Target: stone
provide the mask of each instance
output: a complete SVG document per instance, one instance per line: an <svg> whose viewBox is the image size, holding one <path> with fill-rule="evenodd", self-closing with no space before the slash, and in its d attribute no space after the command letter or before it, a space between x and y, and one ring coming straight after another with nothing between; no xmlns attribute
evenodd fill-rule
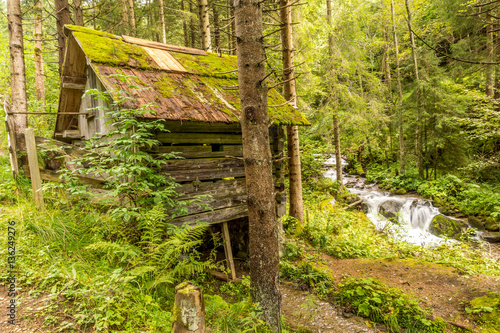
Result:
<svg viewBox="0 0 500 333"><path fill-rule="evenodd" d="M485 232L481 234L481 238L485 241L492 243L500 243L500 232Z"/></svg>
<svg viewBox="0 0 500 333"><path fill-rule="evenodd" d="M392 219L397 218L397 215L403 205L403 203L399 201L393 200L387 200L380 205L379 209L379 213L385 217L389 219Z"/></svg>
<svg viewBox="0 0 500 333"><path fill-rule="evenodd" d="M491 231L499 231L500 229L500 222L496 221L494 218L488 217L485 222L484 226L486 230Z"/></svg>
<svg viewBox="0 0 500 333"><path fill-rule="evenodd" d="M479 230L485 230L484 223L482 220L475 216L471 215L467 218L469 224L473 227Z"/></svg>
<svg viewBox="0 0 500 333"><path fill-rule="evenodd" d="M466 221L454 219L443 215L436 215L433 219L429 227L429 231L436 236L447 237L459 240L461 235L463 231L467 230L469 226Z"/></svg>

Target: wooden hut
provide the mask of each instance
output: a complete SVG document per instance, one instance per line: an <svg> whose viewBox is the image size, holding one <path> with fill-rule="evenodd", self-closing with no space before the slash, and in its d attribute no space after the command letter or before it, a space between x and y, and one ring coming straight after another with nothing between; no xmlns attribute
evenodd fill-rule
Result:
<svg viewBox="0 0 500 333"><path fill-rule="evenodd" d="M96 89L113 95L119 92L126 95L131 83L143 89L130 94L133 99L127 107L132 108L151 103L157 106L155 115L146 115L145 118L163 118L169 133L155 133L162 145L154 149L150 153L179 152L184 159L169 160L165 171L181 184L179 191L185 198L200 194L209 194L213 197L208 203L211 208L196 206L190 207L188 215L177 218L174 223L179 224L198 220L213 223L227 222L247 216L245 174L242 156L242 139L239 121L240 113L236 57L205 52L201 50L164 44L126 36L117 36L83 27L66 26L65 31L68 38L54 138L61 141L78 145L91 138L106 135L110 129L106 122L106 110L112 107L102 100L83 93L89 89ZM290 106L278 92L271 88L268 96L270 117L273 123L270 129L273 156L277 156L274 171L278 215L284 214L286 202L283 181L283 158L284 125L307 125L307 121L300 112Z"/></svg>

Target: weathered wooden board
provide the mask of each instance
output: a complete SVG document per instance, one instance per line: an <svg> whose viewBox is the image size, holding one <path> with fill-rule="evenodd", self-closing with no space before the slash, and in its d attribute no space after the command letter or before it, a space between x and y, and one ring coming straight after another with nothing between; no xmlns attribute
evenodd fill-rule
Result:
<svg viewBox="0 0 500 333"><path fill-rule="evenodd" d="M80 183L85 185L89 185L95 188L99 188L99 189L103 187L105 183L105 181L87 177L82 176L78 176L78 179ZM62 182L59 178L60 174L55 171L51 170L48 170L40 169L40 176L42 180L44 180L56 182ZM25 175L29 175L29 167L26 165L23 166L24 173Z"/></svg>
<svg viewBox="0 0 500 333"><path fill-rule="evenodd" d="M44 149L51 150L56 149L61 150L62 153L75 157L83 157L88 154L95 154L88 150L81 149L80 147L75 146L68 143L52 139L36 136L35 138L37 146Z"/></svg>
<svg viewBox="0 0 500 333"><path fill-rule="evenodd" d="M176 192L185 194L182 196L185 198L191 197L191 194L203 194L212 191L225 191L223 190L232 191L237 191L241 188L245 188L246 184L244 178L237 178L233 179L224 179L213 182L212 181L198 182L193 182L184 184L176 188Z"/></svg>
<svg viewBox="0 0 500 333"><path fill-rule="evenodd" d="M228 170L234 167L243 167L243 158L202 158L200 159L174 159L166 160L164 165L162 165L162 171L168 172L179 171L192 171L210 169L223 169Z"/></svg>
<svg viewBox="0 0 500 333"><path fill-rule="evenodd" d="M143 46L162 49L169 51L179 52L182 53L200 55L208 55L205 51L198 49L179 46L166 44L147 40L142 39L130 36L122 35L122 38L127 42Z"/></svg>
<svg viewBox="0 0 500 333"><path fill-rule="evenodd" d="M225 134L203 133L159 133L157 136L157 140L163 143L172 144L242 144L242 136L239 134Z"/></svg>
<svg viewBox="0 0 500 333"><path fill-rule="evenodd" d="M207 123L195 122L167 121L165 124L165 128L169 130L170 132L175 133L216 133L241 134L241 125L238 123Z"/></svg>
<svg viewBox="0 0 500 333"><path fill-rule="evenodd" d="M244 217L248 216L248 206L245 204L241 205L235 206L229 208L221 209L208 212L201 213L178 218L172 220L172 224L177 225L181 225L185 223L192 224L199 222L204 222L212 224L225 222Z"/></svg>
<svg viewBox="0 0 500 333"><path fill-rule="evenodd" d="M245 173L244 166L240 167L232 168L228 170L223 168L200 170L185 170L169 172L167 173L177 182L183 182L199 180L201 181L204 180L219 179L233 177L244 177Z"/></svg>
<svg viewBox="0 0 500 333"><path fill-rule="evenodd" d="M186 159L205 158L214 158L230 156L239 157L243 157L242 145L223 145L220 147L223 151L212 151L212 145L199 145L197 146L166 146L154 147L152 150L159 153L164 153L179 152L177 155L182 157Z"/></svg>
<svg viewBox="0 0 500 333"><path fill-rule="evenodd" d="M141 45L155 62L157 63L160 68L164 70L178 72L183 73L187 73L187 71L170 53L166 50L161 49L157 48L152 48L147 46Z"/></svg>

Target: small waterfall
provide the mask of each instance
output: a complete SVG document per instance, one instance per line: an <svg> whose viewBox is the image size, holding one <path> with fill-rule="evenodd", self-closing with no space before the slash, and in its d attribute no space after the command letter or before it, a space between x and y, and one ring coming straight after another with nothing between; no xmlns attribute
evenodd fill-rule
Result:
<svg viewBox="0 0 500 333"><path fill-rule="evenodd" d="M409 196L394 196L388 193L380 192L376 184L364 185L364 179L345 175L343 183L348 187L349 192L355 194L363 200L364 208L366 215L374 224L378 230L386 232L392 235L399 240L423 246L434 246L442 243L448 241L434 235L429 232L429 227L434 217L440 214L439 210L429 201ZM336 180L335 163L335 157L331 157L324 162L327 168L324 173L324 177ZM348 164L343 160L342 162L343 166Z"/></svg>

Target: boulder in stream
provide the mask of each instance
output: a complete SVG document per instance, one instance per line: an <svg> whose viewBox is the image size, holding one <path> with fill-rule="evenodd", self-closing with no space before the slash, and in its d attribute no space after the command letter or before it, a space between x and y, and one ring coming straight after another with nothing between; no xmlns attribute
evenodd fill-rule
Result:
<svg viewBox="0 0 500 333"><path fill-rule="evenodd" d="M461 220L454 219L440 214L435 216L432 221L429 227L429 232L437 236L448 237L459 240L462 232L468 229L468 225L465 221Z"/></svg>
<svg viewBox="0 0 500 333"><path fill-rule="evenodd" d="M485 232L481 234L481 238L486 241L492 243L500 243L500 232Z"/></svg>
<svg viewBox="0 0 500 333"><path fill-rule="evenodd" d="M379 205L379 213L388 219L392 220L396 219L397 221L397 215L401 209L403 205L403 203L399 201L395 200L388 200Z"/></svg>

